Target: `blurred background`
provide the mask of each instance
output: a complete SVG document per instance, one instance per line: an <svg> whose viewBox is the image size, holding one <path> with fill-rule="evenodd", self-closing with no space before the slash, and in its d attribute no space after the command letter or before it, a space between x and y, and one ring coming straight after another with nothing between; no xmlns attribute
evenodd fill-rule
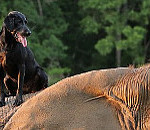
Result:
<svg viewBox="0 0 150 130"><path fill-rule="evenodd" d="M139 66L149 62L150 56L150 0L8 0L0 0L0 26L2 26L4 19L9 12L14 10L19 11L26 15L28 21L28 25L32 32L32 35L28 39L28 45L34 53L35 57L38 62L46 71L50 77L49 84L52 84L65 77L84 72L95 69L111 68L115 67L132 65Z"/></svg>

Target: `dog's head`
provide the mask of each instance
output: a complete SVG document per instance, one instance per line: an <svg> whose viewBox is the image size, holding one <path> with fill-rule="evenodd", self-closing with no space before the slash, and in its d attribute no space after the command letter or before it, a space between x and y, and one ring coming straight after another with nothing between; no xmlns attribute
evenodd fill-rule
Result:
<svg viewBox="0 0 150 130"><path fill-rule="evenodd" d="M17 11L13 11L11 12L10 12L6 18L4 20L4 24L7 30L13 35L16 40L17 41L23 44L24 48L25 47L27 46L27 42L26 37L30 36L31 34L31 32L27 26L27 20L24 14L21 13Z"/></svg>

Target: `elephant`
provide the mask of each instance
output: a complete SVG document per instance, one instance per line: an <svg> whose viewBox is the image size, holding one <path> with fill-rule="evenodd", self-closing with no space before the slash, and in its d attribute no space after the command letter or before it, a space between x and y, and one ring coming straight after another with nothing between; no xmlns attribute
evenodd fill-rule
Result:
<svg viewBox="0 0 150 130"><path fill-rule="evenodd" d="M130 130L139 129L150 129L150 101L149 97L150 91L150 76L149 78L150 70L150 65L146 65L139 68L127 67L114 68L110 69L95 70L91 71L65 78L49 87L44 90L24 103L12 117L5 126L4 130L24 129L31 130L37 129L54 130L75 130L73 129L82 130L115 130L126 129Z"/></svg>

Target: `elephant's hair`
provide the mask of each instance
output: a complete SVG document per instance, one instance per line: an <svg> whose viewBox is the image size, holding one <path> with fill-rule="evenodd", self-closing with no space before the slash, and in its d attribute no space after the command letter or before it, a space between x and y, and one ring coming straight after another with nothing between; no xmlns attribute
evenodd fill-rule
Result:
<svg viewBox="0 0 150 130"><path fill-rule="evenodd" d="M118 116L122 116L124 118L119 118L120 122L122 122L122 126L125 126L125 129L137 129L137 127L141 129L145 127L144 125L146 121L148 121L150 118L149 116L148 118L148 111L150 108L149 100L150 88L150 65L148 65L135 69L134 68L126 74L113 86L108 89L107 88L106 95L108 98L109 99L119 104L120 106Z"/></svg>

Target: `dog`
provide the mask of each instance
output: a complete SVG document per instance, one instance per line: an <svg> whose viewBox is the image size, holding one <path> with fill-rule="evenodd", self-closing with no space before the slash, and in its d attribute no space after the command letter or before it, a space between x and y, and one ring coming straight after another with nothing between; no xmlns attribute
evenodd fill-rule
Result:
<svg viewBox="0 0 150 130"><path fill-rule="evenodd" d="M47 87L48 87L48 77L46 73L42 68L36 61L32 52L28 46L27 45L27 40L26 38L31 35L31 32L27 26L27 19L23 13L16 11L11 11L4 20L0 34L0 62L1 60L0 71L1 91L0 107L5 105L5 93L4 88L6 87L9 91L11 95L16 95L14 106L18 106L23 102L22 95L22 94L29 93L41 90Z"/></svg>

